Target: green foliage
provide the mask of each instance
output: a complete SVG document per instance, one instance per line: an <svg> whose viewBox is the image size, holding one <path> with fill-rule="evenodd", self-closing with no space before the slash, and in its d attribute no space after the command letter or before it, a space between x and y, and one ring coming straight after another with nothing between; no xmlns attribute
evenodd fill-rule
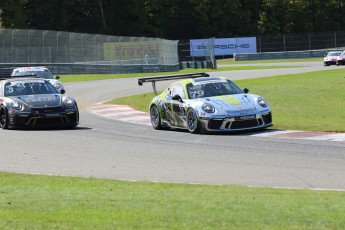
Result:
<svg viewBox="0 0 345 230"><path fill-rule="evenodd" d="M259 34L274 34L299 33L342 30L345 23L345 1L303 0L285 1L279 0L159 0L119 0L115 1L109 0L61 0L57 1L25 0L1 0L0 5L0 22L5 28L57 30L86 33L94 33L127 36L161 37L167 39L184 39L214 37L222 37L245 36Z"/></svg>

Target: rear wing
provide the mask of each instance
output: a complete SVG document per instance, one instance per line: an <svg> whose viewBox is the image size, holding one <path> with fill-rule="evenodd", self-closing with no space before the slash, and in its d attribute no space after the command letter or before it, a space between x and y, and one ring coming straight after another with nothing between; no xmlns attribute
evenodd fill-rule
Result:
<svg viewBox="0 0 345 230"><path fill-rule="evenodd" d="M40 78L36 75L23 75L21 76L0 76L0 80L5 80L17 78Z"/></svg>
<svg viewBox="0 0 345 230"><path fill-rule="evenodd" d="M146 82L151 82L155 95L157 95L156 85L156 81L162 81L180 79L196 78L201 77L209 77L209 74L205 73L195 73L191 74L182 74L165 76L153 77L146 78L142 78L138 79L138 85L141 86Z"/></svg>

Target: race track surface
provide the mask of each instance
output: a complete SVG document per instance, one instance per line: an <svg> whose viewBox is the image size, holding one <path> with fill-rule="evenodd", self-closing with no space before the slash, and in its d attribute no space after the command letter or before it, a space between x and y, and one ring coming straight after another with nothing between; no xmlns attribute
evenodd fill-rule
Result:
<svg viewBox="0 0 345 230"><path fill-rule="evenodd" d="M277 138L263 135L253 136L247 134L205 135L192 135L184 131L157 131L148 125L110 119L92 113L91 108L96 103L114 98L148 92L152 90L149 84L139 87L136 79L118 79L66 84L67 93L77 99L80 109L80 124L75 130L0 130L1 150L0 171L105 178L124 180L136 180L183 183L229 184L293 188L305 188L345 190L345 141L318 140L286 138ZM226 76L233 80L282 74L341 68L336 66L324 67L321 62L299 64L307 67L272 70L264 70L220 72L214 75ZM156 86L163 88L171 82L163 82Z"/></svg>

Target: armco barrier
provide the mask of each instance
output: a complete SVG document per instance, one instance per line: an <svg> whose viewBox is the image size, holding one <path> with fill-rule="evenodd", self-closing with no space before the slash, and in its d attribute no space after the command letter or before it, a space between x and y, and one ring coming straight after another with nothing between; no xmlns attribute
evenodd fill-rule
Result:
<svg viewBox="0 0 345 230"><path fill-rule="evenodd" d="M0 64L0 76L8 76L12 71L15 67L36 66L45 66L50 69L53 75L66 74L99 74L120 73L137 73L160 72L172 72L181 70L179 64L173 65L113 65L81 64L48 64L46 65L30 63L31 64Z"/></svg>
<svg viewBox="0 0 345 230"><path fill-rule="evenodd" d="M292 59L305 58L324 57L330 50L312 50L308 51L298 51L278 52L274 52L256 53L252 53L234 54L234 59L235 61L248 60L259 60L280 59Z"/></svg>

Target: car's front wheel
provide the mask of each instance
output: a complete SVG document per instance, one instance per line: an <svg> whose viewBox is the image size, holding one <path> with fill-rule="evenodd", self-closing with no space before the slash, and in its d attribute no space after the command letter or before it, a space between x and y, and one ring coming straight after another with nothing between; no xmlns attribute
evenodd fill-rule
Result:
<svg viewBox="0 0 345 230"><path fill-rule="evenodd" d="M156 105L152 105L150 109L150 115L151 123L154 129L158 130L162 129L161 120L160 114L158 109Z"/></svg>
<svg viewBox="0 0 345 230"><path fill-rule="evenodd" d="M8 117L6 108L3 106L1 106L0 109L0 128L4 129L8 129Z"/></svg>
<svg viewBox="0 0 345 230"><path fill-rule="evenodd" d="M187 127L189 132L192 133L200 133L200 121L199 123L198 118L194 109L189 109L187 115Z"/></svg>

